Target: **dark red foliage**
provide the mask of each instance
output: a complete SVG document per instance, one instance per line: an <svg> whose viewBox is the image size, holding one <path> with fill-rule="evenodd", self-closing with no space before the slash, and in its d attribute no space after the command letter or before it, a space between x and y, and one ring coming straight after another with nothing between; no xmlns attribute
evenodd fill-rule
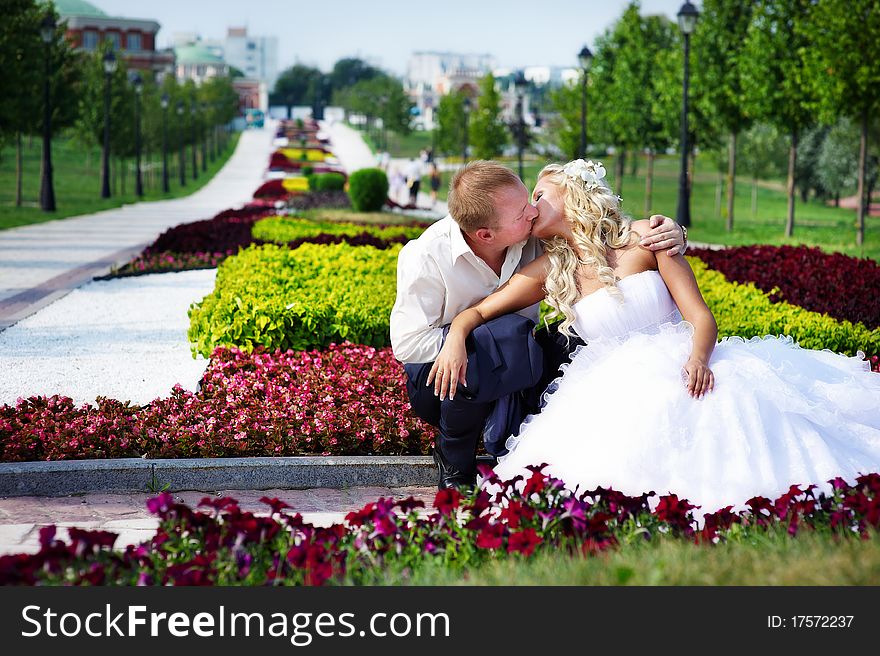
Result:
<svg viewBox="0 0 880 656"><path fill-rule="evenodd" d="M820 313L825 313L837 319L863 323L870 329L880 326L880 266L871 259L859 259L838 253L828 254L818 248L786 246L755 245L713 250L698 248L690 248L687 254L699 257L711 268L718 270L730 280L742 283L753 283L767 294L778 288L770 297L775 301L784 301Z"/></svg>

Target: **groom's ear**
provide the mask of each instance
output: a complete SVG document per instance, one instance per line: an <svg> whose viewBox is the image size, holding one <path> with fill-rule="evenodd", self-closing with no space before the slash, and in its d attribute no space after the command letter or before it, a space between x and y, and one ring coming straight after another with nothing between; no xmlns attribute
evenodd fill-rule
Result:
<svg viewBox="0 0 880 656"><path fill-rule="evenodd" d="M477 230L473 233L475 238L483 242L488 242L492 241L494 237L494 233L491 229L486 227L482 227Z"/></svg>

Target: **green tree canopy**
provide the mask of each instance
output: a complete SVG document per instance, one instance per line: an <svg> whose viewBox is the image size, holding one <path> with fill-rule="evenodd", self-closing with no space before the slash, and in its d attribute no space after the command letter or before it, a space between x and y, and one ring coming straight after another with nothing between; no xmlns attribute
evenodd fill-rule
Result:
<svg viewBox="0 0 880 656"><path fill-rule="evenodd" d="M474 157L481 159L491 159L500 155L504 147L508 142L508 132L505 124L501 117L501 101L500 94L496 88L494 76L490 73L481 79L479 84L480 94L477 99L477 105L472 110L472 114L469 121L469 140L473 148Z"/></svg>

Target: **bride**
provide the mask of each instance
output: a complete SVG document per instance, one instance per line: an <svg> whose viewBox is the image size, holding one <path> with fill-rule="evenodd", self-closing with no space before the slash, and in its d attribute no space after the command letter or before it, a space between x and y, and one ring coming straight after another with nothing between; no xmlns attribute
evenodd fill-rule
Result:
<svg viewBox="0 0 880 656"><path fill-rule="evenodd" d="M465 339L477 325L545 299L553 309L550 317L561 316L560 333L579 336L585 341L546 392L542 412L526 419L517 436L510 436L495 471L503 481L527 473L527 465L548 463L547 472L582 492L603 485L634 496L650 490L662 495L673 492L710 512L732 505L739 510L754 495L776 498L794 484L812 484L829 491L828 481L837 476L851 480L859 474L880 470L880 379L861 358L799 348L790 337L726 338L716 344L717 326L685 257L657 255L637 245L647 228L646 221L629 222L621 213L618 197L608 188L602 164L577 160L563 166L554 163L542 169L532 196L540 213L531 233L544 240L545 254L524 268L495 293L455 318L428 380L438 394L453 396L466 371Z"/></svg>

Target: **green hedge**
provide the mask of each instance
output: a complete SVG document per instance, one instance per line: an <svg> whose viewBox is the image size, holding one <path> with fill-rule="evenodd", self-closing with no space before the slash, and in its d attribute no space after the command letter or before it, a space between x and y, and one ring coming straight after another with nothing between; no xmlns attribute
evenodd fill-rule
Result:
<svg viewBox="0 0 880 656"><path fill-rule="evenodd" d="M368 168L355 171L349 179L348 193L353 209L359 212L375 212L381 209L388 197L389 184L385 172L376 168Z"/></svg>
<svg viewBox="0 0 880 656"><path fill-rule="evenodd" d="M688 257L703 296L715 316L718 326L719 337L738 335L745 338L769 335L789 335L804 348L815 349L827 349L852 356L860 350L870 356L880 352L880 329L869 330L861 323L854 324L848 321L839 321L827 315L814 312L784 302L774 303L769 296L752 284L742 284L728 281L722 273L708 268L702 260L694 257Z"/></svg>
<svg viewBox="0 0 880 656"><path fill-rule="evenodd" d="M236 347L249 352L258 345L271 349L308 350L346 341L379 347L389 344L389 317L395 298L396 264L400 246L382 250L367 246L354 247L346 244L323 245L305 244L296 249L269 244L251 247L224 261L218 269L214 292L189 309L190 325L188 335L194 351L208 357L216 346Z"/></svg>
<svg viewBox="0 0 880 656"><path fill-rule="evenodd" d="M359 234L366 233L383 239L387 239L403 235L412 239L417 238L425 229L420 227L402 225L382 227L374 225L325 221L315 221L303 218L272 216L256 222L253 227L252 234L255 239L283 244L302 238L315 237L322 234L355 236Z"/></svg>
<svg viewBox="0 0 880 656"><path fill-rule="evenodd" d="M346 180L345 176L339 173L328 172L330 173L316 174L312 175L310 179L310 189L316 191L340 191L344 190Z"/></svg>

